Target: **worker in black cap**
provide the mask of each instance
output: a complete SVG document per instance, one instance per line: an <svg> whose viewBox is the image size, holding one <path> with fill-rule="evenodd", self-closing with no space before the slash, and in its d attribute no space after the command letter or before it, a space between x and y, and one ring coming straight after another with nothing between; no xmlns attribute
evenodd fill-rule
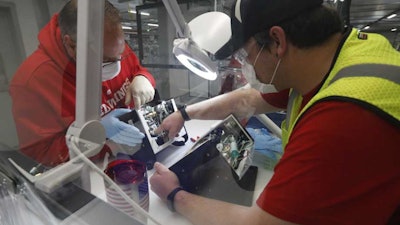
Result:
<svg viewBox="0 0 400 225"><path fill-rule="evenodd" d="M324 5L322 0L237 0L233 6L231 17L232 38L215 56L223 59L232 54L242 65L242 73L267 86L272 93L262 93L254 89L237 90L184 108L165 119L158 130L167 130L172 137L180 130L185 121L192 119L222 119L232 113L241 119L256 114L286 109L287 117L282 126L283 155L274 169L274 174L253 206L246 207L204 198L190 193L182 189L176 175L160 163L155 163L155 172L150 181L152 190L162 199L168 201L170 206L195 224L322 224L326 225L335 224L400 224L400 72L400 55L382 35L365 33L350 27L344 27L336 10Z"/></svg>

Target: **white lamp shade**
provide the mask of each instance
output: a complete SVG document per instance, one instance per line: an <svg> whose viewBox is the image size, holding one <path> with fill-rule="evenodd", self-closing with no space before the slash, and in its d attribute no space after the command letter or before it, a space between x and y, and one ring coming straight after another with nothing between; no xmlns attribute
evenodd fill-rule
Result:
<svg viewBox="0 0 400 225"><path fill-rule="evenodd" d="M214 54L224 45L230 40L231 36L231 30L230 17L223 12L208 12L200 15L195 18L188 23L191 33L191 39L197 44L199 48L207 51L210 53Z"/></svg>

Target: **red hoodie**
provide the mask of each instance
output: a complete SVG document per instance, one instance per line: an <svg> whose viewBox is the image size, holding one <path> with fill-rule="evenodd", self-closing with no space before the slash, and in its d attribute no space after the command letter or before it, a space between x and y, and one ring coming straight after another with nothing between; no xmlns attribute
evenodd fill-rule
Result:
<svg viewBox="0 0 400 225"><path fill-rule="evenodd" d="M76 65L68 56L62 43L60 30L58 26L58 13L51 20L38 34L39 45L38 49L23 62L18 69L11 82L9 91L13 101L13 114L18 134L20 148L22 152L45 165L52 166L68 160L69 156L65 138L66 130L75 119ZM138 59L127 44L123 54L130 56L121 61L121 73L113 79L102 83L102 99L101 112L102 116L115 108L126 107L124 103L126 93L126 89L136 75L144 75L155 87L155 81L151 74L140 64Z"/></svg>

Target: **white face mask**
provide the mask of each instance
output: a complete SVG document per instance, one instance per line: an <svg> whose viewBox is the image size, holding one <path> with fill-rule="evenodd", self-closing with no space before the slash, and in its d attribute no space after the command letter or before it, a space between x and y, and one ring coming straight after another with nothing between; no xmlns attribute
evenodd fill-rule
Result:
<svg viewBox="0 0 400 225"><path fill-rule="evenodd" d="M279 60L272 76L271 80L269 84L266 84L262 83L257 79L255 70L253 65L250 64L246 62L242 65L242 73L245 77L248 82L251 86L251 87L256 89L263 93L274 93L278 92L274 85L273 86L272 82L275 76L281 60Z"/></svg>
<svg viewBox="0 0 400 225"><path fill-rule="evenodd" d="M102 66L102 81L105 81L110 80L117 76L120 73L121 69L121 63L122 62L118 61L114 63L103 63Z"/></svg>

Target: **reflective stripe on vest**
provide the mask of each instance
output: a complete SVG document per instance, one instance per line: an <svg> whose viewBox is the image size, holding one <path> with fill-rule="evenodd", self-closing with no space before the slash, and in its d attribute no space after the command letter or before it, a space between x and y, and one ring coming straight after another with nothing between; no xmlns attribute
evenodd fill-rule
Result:
<svg viewBox="0 0 400 225"><path fill-rule="evenodd" d="M332 79L326 88L317 93L305 106L300 113L298 113L302 97L292 91L289 98L289 108L287 112L287 120L283 123L282 130L282 143L284 148L295 125L305 111L317 102L325 100L331 100L350 101L363 106L376 113L395 125L400 127L400 66L377 64L359 64L344 68L337 73Z"/></svg>
<svg viewBox="0 0 400 225"><path fill-rule="evenodd" d="M332 83L341 78L346 77L367 77L372 76L376 77L376 74L383 74L378 76L384 79L389 80L398 84L400 84L400 67L398 66L389 65L375 64L363 64L361 65L356 65L344 68L338 72L338 74L332 79L330 83Z"/></svg>

